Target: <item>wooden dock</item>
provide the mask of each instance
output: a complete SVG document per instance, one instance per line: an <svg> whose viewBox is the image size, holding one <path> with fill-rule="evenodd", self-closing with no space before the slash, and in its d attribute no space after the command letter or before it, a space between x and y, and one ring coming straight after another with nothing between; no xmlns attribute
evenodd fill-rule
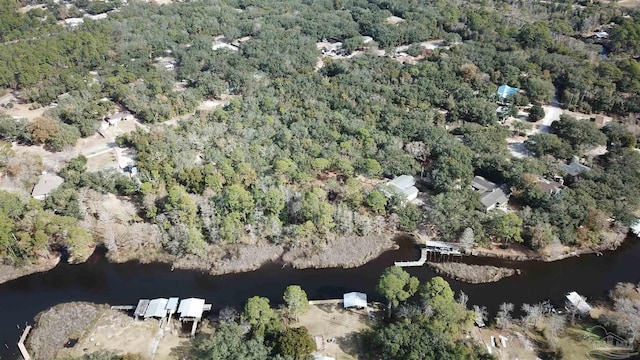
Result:
<svg viewBox="0 0 640 360"><path fill-rule="evenodd" d="M30 325L28 326L27 326L23 332L22 336L21 336L17 345L19 349L24 360L31 360L31 358L24 344L25 341L32 327Z"/></svg>
<svg viewBox="0 0 640 360"><path fill-rule="evenodd" d="M342 299L329 299L325 300L312 300L308 301L309 305L321 305L336 304L340 304L344 303L344 300Z"/></svg>

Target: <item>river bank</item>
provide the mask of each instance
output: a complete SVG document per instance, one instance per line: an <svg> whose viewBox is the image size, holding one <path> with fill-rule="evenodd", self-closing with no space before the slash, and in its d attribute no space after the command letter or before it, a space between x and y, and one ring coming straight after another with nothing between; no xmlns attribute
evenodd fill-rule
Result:
<svg viewBox="0 0 640 360"><path fill-rule="evenodd" d="M4 265L0 264L0 284L25 276L36 273L45 272L50 270L57 266L60 261L60 256L54 257L52 253L52 257L44 259L42 259L38 262L28 264L23 266L17 267L9 265Z"/></svg>

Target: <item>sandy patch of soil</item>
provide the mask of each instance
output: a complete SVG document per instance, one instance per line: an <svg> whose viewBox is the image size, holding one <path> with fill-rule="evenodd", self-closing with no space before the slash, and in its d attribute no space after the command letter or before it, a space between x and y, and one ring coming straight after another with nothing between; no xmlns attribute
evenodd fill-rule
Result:
<svg viewBox="0 0 640 360"><path fill-rule="evenodd" d="M155 319L135 320L130 316L122 312L113 310L106 310L93 325L82 336L78 343L70 349L64 349L58 353L59 358L71 357L75 358L80 356L98 351L112 351L119 354L140 354L143 358L154 359L174 359L171 349L188 344L189 338L180 336L180 323L174 319L168 324Z"/></svg>
<svg viewBox="0 0 640 360"><path fill-rule="evenodd" d="M50 106L35 108L33 103L24 103L18 100L14 95L10 94L3 97L1 103L7 104L12 103L14 107L1 109L8 115L15 118L24 118L30 121L38 117L42 117L45 111L51 108Z"/></svg>
<svg viewBox="0 0 640 360"><path fill-rule="evenodd" d="M513 359L530 360L534 360L538 359L536 352L532 343L523 336L509 331L503 331L495 329L486 328L482 329L478 328L474 328L471 333L472 338L477 341L480 345L485 347L488 351L500 360L509 360ZM499 336L503 336L507 338L506 343L506 347L503 347L501 342ZM492 335L498 342L498 346L493 346L491 340Z"/></svg>
<svg viewBox="0 0 640 360"><path fill-rule="evenodd" d="M331 304L329 305L315 305L309 306L308 312L301 317L297 323L291 324L295 327L303 326L307 328L312 336L316 338L316 342L319 346L316 352L338 359L355 359L353 354L357 353L360 346L356 336L359 331L370 328L374 323L368 319L366 310L359 310L345 309L339 304Z"/></svg>

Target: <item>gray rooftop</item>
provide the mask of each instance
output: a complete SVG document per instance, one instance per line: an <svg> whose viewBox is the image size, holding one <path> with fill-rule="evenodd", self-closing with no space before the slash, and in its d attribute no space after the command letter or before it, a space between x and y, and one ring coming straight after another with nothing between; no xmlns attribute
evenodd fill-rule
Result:
<svg viewBox="0 0 640 360"><path fill-rule="evenodd" d="M45 174L40 177L38 183L34 187L31 195L35 198L42 197L46 196L47 194L61 185L64 181L64 179L54 174Z"/></svg>
<svg viewBox="0 0 640 360"><path fill-rule="evenodd" d="M139 316L143 316L145 313L149 305L149 302L151 302L147 299L140 299L134 312L134 316L138 317Z"/></svg>
<svg viewBox="0 0 640 360"><path fill-rule="evenodd" d="M420 191L415 187L415 180L412 176L406 175L402 175L397 177L388 183L387 186L397 193L409 199L415 198Z"/></svg>
<svg viewBox="0 0 640 360"><path fill-rule="evenodd" d="M495 206L500 206L506 204L508 201L508 197L506 193L500 188L495 188L495 189L483 193L480 197L480 201L486 210Z"/></svg>
<svg viewBox="0 0 640 360"><path fill-rule="evenodd" d="M415 181L413 177L408 175L402 175L397 177L387 184L395 187L399 189L402 189L413 186L415 185Z"/></svg>
<svg viewBox="0 0 640 360"><path fill-rule="evenodd" d="M489 191L494 189L498 187L497 184L494 183L488 180L481 176L475 176L472 181L472 187L476 190L482 192Z"/></svg>
<svg viewBox="0 0 640 360"><path fill-rule="evenodd" d="M574 176L584 173L590 170L591 170L591 168L581 164L577 161L575 160L570 163L571 164L560 163L559 165L559 169L564 171L568 174Z"/></svg>
<svg viewBox="0 0 640 360"><path fill-rule="evenodd" d="M157 298L159 299L154 299L150 301L148 306L144 314L144 318L153 317L163 317L167 314L166 307L168 299L164 298Z"/></svg>

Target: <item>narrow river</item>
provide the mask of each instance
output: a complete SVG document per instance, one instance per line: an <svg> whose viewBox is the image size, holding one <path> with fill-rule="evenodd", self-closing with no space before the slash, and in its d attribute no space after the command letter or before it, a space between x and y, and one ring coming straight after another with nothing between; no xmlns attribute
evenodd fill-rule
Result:
<svg viewBox="0 0 640 360"><path fill-rule="evenodd" d="M168 297L202 297L214 305L214 310L229 305L240 308L247 298L255 295L266 296L275 304L279 304L285 287L291 284L300 284L310 299L335 298L349 291L363 291L374 297L374 285L383 269L398 260L410 260L419 258L419 250L404 238L399 240L400 248L394 251L388 251L365 265L354 269L316 269L298 270L270 263L256 271L238 274L211 276L197 271L179 270L171 271L169 266L162 264L139 264L134 262L113 264L106 261L103 254L97 252L86 263L79 265L61 264L48 272L31 275L0 285L0 341L0 359L16 359L16 342L26 322L31 322L36 314L59 303L77 301L116 304L135 304L139 298ZM522 274L489 284L471 285L449 280L455 292L462 290L469 296L469 304L485 305L494 314L501 302L512 302L519 308L523 302L534 303L550 298L557 305L564 305L564 295L571 290L593 299L602 299L617 282L640 282L640 240L629 239L618 251L608 252L602 256L585 255L552 263L545 263L533 261L517 262L489 259L463 258L465 262L512 266L522 270ZM424 282L435 275L428 267L407 269Z"/></svg>

